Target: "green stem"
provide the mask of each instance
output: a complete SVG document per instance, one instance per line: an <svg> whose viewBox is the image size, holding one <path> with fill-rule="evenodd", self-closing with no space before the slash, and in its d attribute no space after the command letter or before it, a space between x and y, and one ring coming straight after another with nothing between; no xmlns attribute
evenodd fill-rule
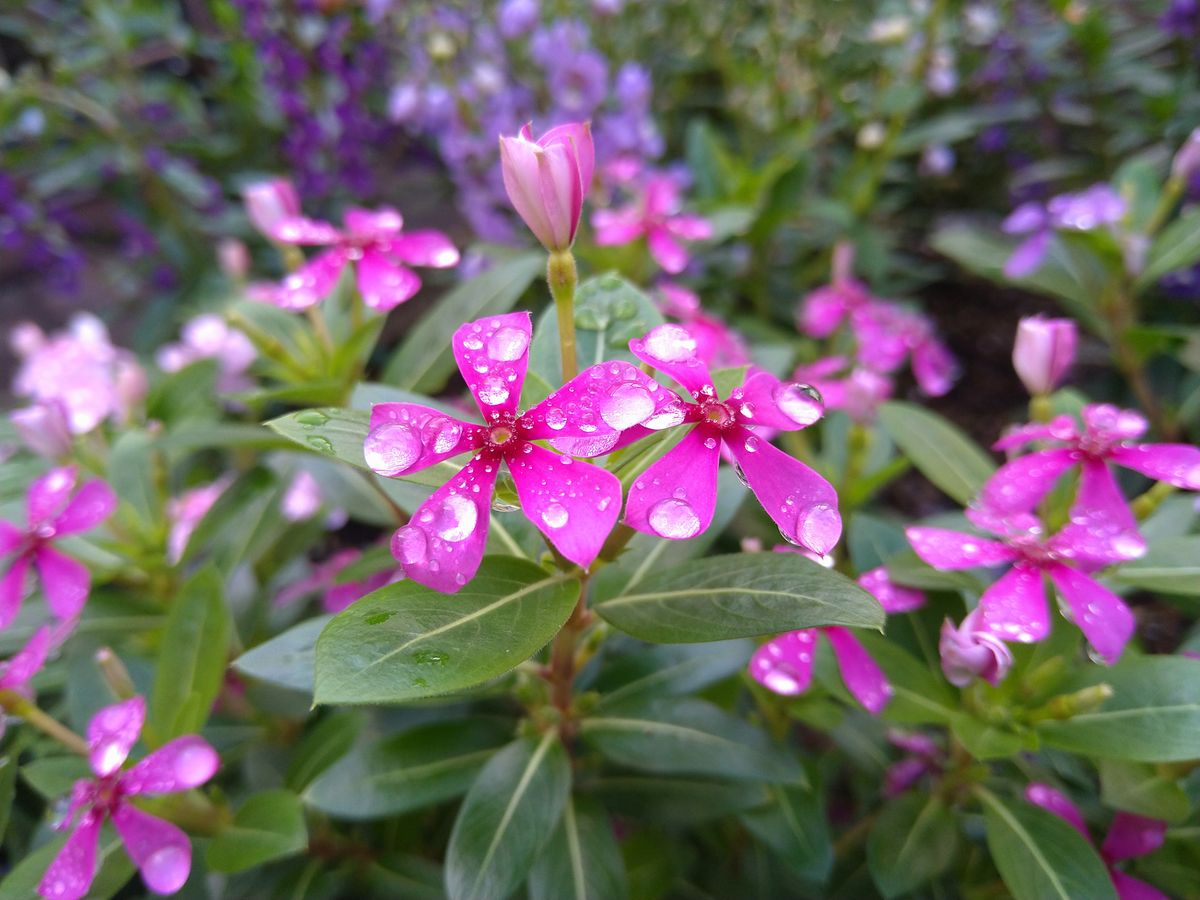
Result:
<svg viewBox="0 0 1200 900"><path fill-rule="evenodd" d="M0 704L6 712L21 719L56 740L75 753L86 756L89 749L85 740L40 709L34 703L12 690L0 690Z"/></svg>
<svg viewBox="0 0 1200 900"><path fill-rule="evenodd" d="M578 374L578 366L575 331L574 310L575 291L578 281L577 269L574 258L570 250L551 253L548 260L547 271L547 279L556 307L563 379L568 382Z"/></svg>

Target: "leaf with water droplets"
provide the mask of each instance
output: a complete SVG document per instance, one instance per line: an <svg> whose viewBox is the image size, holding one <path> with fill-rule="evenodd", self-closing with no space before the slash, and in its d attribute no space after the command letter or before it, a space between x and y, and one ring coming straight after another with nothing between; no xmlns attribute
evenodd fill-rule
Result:
<svg viewBox="0 0 1200 900"><path fill-rule="evenodd" d="M561 574L550 574L528 561L507 557L487 557L475 577L455 595L444 595L407 580L389 585L360 600L329 622L316 645L316 702L360 704L401 702L463 690L505 674L549 642L572 612L579 595L579 581Z"/></svg>
<svg viewBox="0 0 1200 900"><path fill-rule="evenodd" d="M612 625L640 639L661 643L686 643L725 640L827 625L882 628L885 616L877 601L850 579L796 554L764 553L713 557L643 577L631 591L599 603L595 610Z"/></svg>

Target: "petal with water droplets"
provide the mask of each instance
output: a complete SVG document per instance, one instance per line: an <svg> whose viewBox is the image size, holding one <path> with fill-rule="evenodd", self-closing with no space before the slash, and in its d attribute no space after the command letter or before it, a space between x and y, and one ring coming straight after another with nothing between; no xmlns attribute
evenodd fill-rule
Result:
<svg viewBox="0 0 1200 900"><path fill-rule="evenodd" d="M1047 571L1069 609L1075 622L1096 652L1107 665L1117 661L1133 632L1135 623L1132 613L1120 598L1085 574L1062 564L1054 564Z"/></svg>
<svg viewBox="0 0 1200 900"><path fill-rule="evenodd" d="M769 373L759 371L746 379L735 411L739 422L749 425L756 425L783 430L797 430L813 424L824 416L825 406L819 392L814 388L795 382L783 382Z"/></svg>
<svg viewBox="0 0 1200 900"><path fill-rule="evenodd" d="M52 525L61 514L67 505L68 499L76 484L77 471L74 466L54 468L31 483L27 495L27 514L30 527L36 529L41 526Z"/></svg>
<svg viewBox="0 0 1200 900"><path fill-rule="evenodd" d="M952 570L994 565L1016 559L1017 553L1001 542L980 538L971 534L938 528L915 526L904 531L916 555L931 567L941 570Z"/></svg>
<svg viewBox="0 0 1200 900"><path fill-rule="evenodd" d="M38 886L38 893L48 900L78 900L86 895L95 876L97 847L103 818L98 812L87 812L46 871Z"/></svg>
<svg viewBox="0 0 1200 900"><path fill-rule="evenodd" d="M1183 444L1150 444L1115 448L1108 457L1117 464L1134 470L1146 476L1187 490L1200 491L1200 448Z"/></svg>
<svg viewBox="0 0 1200 900"><path fill-rule="evenodd" d="M1030 423L1011 429L1001 438L992 444L992 450L1006 450L1019 448L1031 443L1048 440L1074 442L1079 438L1078 430L1070 416L1063 415L1057 417L1048 423Z"/></svg>
<svg viewBox="0 0 1200 900"><path fill-rule="evenodd" d="M1107 465L1101 460L1088 460L1082 467L1079 488L1070 512L1070 522L1049 540L1048 546L1062 555L1081 560L1089 564L1101 564L1139 558L1145 554L1147 546L1138 530L1136 521Z"/></svg>
<svg viewBox="0 0 1200 900"><path fill-rule="evenodd" d="M357 263L357 283L363 302L368 308L383 312L389 311L414 296L421 286L421 280L415 273L376 248L367 248Z"/></svg>
<svg viewBox="0 0 1200 900"><path fill-rule="evenodd" d="M121 803L111 815L113 824L121 838L127 852L138 868L145 884L155 894L173 894L183 887L189 877L191 862L191 846L186 834L174 825L140 810L127 803Z"/></svg>
<svg viewBox="0 0 1200 900"><path fill-rule="evenodd" d="M1167 822L1125 812L1118 812L1114 818L1101 848L1102 855L1106 861L1113 862L1143 856L1156 850L1164 844Z"/></svg>
<svg viewBox="0 0 1200 900"><path fill-rule="evenodd" d="M524 434L531 439L596 438L624 431L640 424L680 398L656 382L632 364L622 361L611 361L590 367L527 412L523 418L531 421Z"/></svg>
<svg viewBox="0 0 1200 900"><path fill-rule="evenodd" d="M458 367L486 419L493 419L505 413L513 413L517 408L528 365L528 350L532 332L531 316L527 311L484 318L461 325L452 338L453 350Z"/></svg>
<svg viewBox="0 0 1200 900"><path fill-rule="evenodd" d="M185 735L169 742L142 759L121 776L122 789L128 794L156 794L171 793L190 789L206 783L216 772L220 764L217 752L203 739L196 735Z"/></svg>
<svg viewBox="0 0 1200 900"><path fill-rule="evenodd" d="M879 714L891 698L893 690L881 669L850 630L842 627L829 627L823 630L833 650L846 687L871 714Z"/></svg>
<svg viewBox="0 0 1200 900"><path fill-rule="evenodd" d="M990 477L981 490L980 500L983 506L1000 513L1009 514L1033 510L1064 473L1073 466L1076 460L1074 451L1064 448L1033 452L1005 463Z"/></svg>
<svg viewBox="0 0 1200 900"><path fill-rule="evenodd" d="M271 290L263 289L256 298L287 310L298 311L306 309L322 301L335 287L348 258L346 252L342 248L334 248L319 254L298 269L286 276Z"/></svg>
<svg viewBox="0 0 1200 900"><path fill-rule="evenodd" d="M434 230L416 230L404 233L388 243L388 251L402 261L411 265L440 268L452 267L458 263L460 258L459 252L452 242L442 233Z"/></svg>
<svg viewBox="0 0 1200 900"><path fill-rule="evenodd" d="M368 435L364 441L364 460L372 470L387 477L396 477L416 472L470 450L477 449L482 443L485 429L479 425L462 421L437 410L417 404L395 402L372 405Z"/></svg>
<svg viewBox="0 0 1200 900"><path fill-rule="evenodd" d="M1026 643L1040 641L1049 634L1051 627L1041 570L1030 566L1017 564L985 590L979 601L979 627L1005 640Z"/></svg>
<svg viewBox="0 0 1200 900"><path fill-rule="evenodd" d="M91 718L87 730L89 761L95 773L103 778L119 770L139 736L145 720L145 701L140 695L127 700L102 708Z"/></svg>
<svg viewBox="0 0 1200 900"><path fill-rule="evenodd" d="M54 522L55 531L59 534L70 534L86 531L95 526L112 514L118 502L114 492L104 481L92 480L83 485Z"/></svg>
<svg viewBox="0 0 1200 900"><path fill-rule="evenodd" d="M281 243L303 245L325 245L338 243L342 238L341 232L330 223L301 216L284 216L274 221L268 231L268 236Z"/></svg>
<svg viewBox="0 0 1200 900"><path fill-rule="evenodd" d="M715 399L716 395L711 375L706 367L696 354L697 344L694 338L684 327L674 324L666 324L655 327L643 337L630 341L630 350L637 358L668 375L697 397L704 395Z"/></svg>
<svg viewBox="0 0 1200 900"><path fill-rule="evenodd" d="M756 681L776 693L786 696L794 696L803 693L811 683L815 645L816 629L804 629L779 635L758 648L751 658L748 671Z"/></svg>
<svg viewBox="0 0 1200 900"><path fill-rule="evenodd" d="M625 511L625 523L636 530L649 534L670 539L688 539L702 533L710 524L715 510L721 441L718 430L701 424L638 477L630 488Z"/></svg>
<svg viewBox="0 0 1200 900"><path fill-rule="evenodd" d="M35 551L35 563L42 585L47 604L54 615L63 620L73 619L80 613L87 598L90 587L90 574L86 566L47 545L42 545Z"/></svg>

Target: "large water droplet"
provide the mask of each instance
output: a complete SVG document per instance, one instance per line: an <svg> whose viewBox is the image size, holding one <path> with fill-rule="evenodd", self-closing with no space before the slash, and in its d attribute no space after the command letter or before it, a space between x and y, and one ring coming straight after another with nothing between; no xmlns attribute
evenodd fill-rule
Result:
<svg viewBox="0 0 1200 900"><path fill-rule="evenodd" d="M749 489L750 485L748 479L744 471L739 464L735 460L734 465L734 469L735 475L741 484Z"/></svg>
<svg viewBox="0 0 1200 900"><path fill-rule="evenodd" d="M836 543L841 531L841 519L837 510L826 504L817 504L802 510L797 519L797 535L802 545L821 554L827 553Z"/></svg>
<svg viewBox="0 0 1200 900"><path fill-rule="evenodd" d="M421 565L426 561L428 553L428 540L425 531L419 526L412 524L408 524L397 530L393 537L392 546L393 556L403 565Z"/></svg>
<svg viewBox="0 0 1200 900"><path fill-rule="evenodd" d="M694 356L697 344L691 335L681 326L673 324L664 324L653 329L646 335L644 343L646 352L653 357L667 363L682 362Z"/></svg>
<svg viewBox="0 0 1200 900"><path fill-rule="evenodd" d="M446 453L453 449L460 440L463 430L462 424L448 417L436 417L430 419L425 425L423 429L427 442L431 445L435 453Z"/></svg>
<svg viewBox="0 0 1200 900"><path fill-rule="evenodd" d="M417 431L412 425L396 422L388 422L370 431L364 442L363 451L365 461L371 469L381 475L392 477L397 476L408 470L420 457L423 451L423 442Z"/></svg>
<svg viewBox="0 0 1200 900"><path fill-rule="evenodd" d="M466 349L473 350L478 350L482 348L483 343L479 336L475 334L470 334L463 341L463 345Z"/></svg>
<svg viewBox="0 0 1200 900"><path fill-rule="evenodd" d="M567 424L567 415L561 408L553 407L546 412L545 419L547 426L553 430L561 430Z"/></svg>
<svg viewBox="0 0 1200 900"><path fill-rule="evenodd" d="M334 455L335 451L332 442L323 437L317 436L309 436L307 440L308 445L319 452L328 455Z"/></svg>
<svg viewBox="0 0 1200 900"><path fill-rule="evenodd" d="M438 536L447 541L454 543L463 541L474 532L478 516L475 504L461 494L449 494L443 500L435 516L434 529Z"/></svg>
<svg viewBox="0 0 1200 900"><path fill-rule="evenodd" d="M481 402L487 405L499 405L508 400L510 393L503 380L496 376L490 376L482 380L478 390L478 397Z"/></svg>
<svg viewBox="0 0 1200 900"><path fill-rule="evenodd" d="M543 511L541 515L542 521L548 528L557 529L564 527L567 523L569 518L569 512L565 506L557 502L551 502Z"/></svg>
<svg viewBox="0 0 1200 900"><path fill-rule="evenodd" d="M661 430L681 424L685 420L686 411L682 402L673 401L640 423L651 430Z"/></svg>
<svg viewBox="0 0 1200 900"><path fill-rule="evenodd" d="M773 397L778 407L786 416L797 424L803 426L811 425L819 420L824 414L825 410L823 400L818 390L808 384L791 383L779 385L773 392Z"/></svg>
<svg viewBox="0 0 1200 900"><path fill-rule="evenodd" d="M649 525L660 536L671 539L688 539L699 533L701 526L700 520L691 505L685 500L674 498L659 500L650 508L648 516Z"/></svg>
<svg viewBox="0 0 1200 900"><path fill-rule="evenodd" d="M523 330L510 326L502 326L489 340L487 346L488 355L493 359L501 361L515 361L528 349L529 337Z"/></svg>
<svg viewBox="0 0 1200 900"><path fill-rule="evenodd" d="M294 417L297 422L307 427L314 427L326 424L328 421L328 416L319 410L311 409L296 413Z"/></svg>
<svg viewBox="0 0 1200 900"><path fill-rule="evenodd" d="M648 390L637 382L625 382L612 388L600 404L600 417L613 429L624 430L640 423L654 412L654 402Z"/></svg>
<svg viewBox="0 0 1200 900"><path fill-rule="evenodd" d="M787 696L797 695L802 692L804 683L787 663L777 663L774 667L761 674L760 678L765 687L776 693Z"/></svg>

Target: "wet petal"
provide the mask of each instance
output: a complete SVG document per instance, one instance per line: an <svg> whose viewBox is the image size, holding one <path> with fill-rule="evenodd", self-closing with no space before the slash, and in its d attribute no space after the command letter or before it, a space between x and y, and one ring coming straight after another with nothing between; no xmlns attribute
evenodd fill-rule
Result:
<svg viewBox="0 0 1200 900"><path fill-rule="evenodd" d="M418 508L409 523L396 531L391 542L392 553L401 565L405 576L432 589L446 593L455 593L473 577L483 556L488 532L492 495L500 464L498 460L477 456Z"/></svg>
<svg viewBox="0 0 1200 900"><path fill-rule="evenodd" d="M119 770L139 736L145 720L145 701L140 695L125 701L102 708L90 720L86 734L90 765L99 777L109 776Z"/></svg>
<svg viewBox="0 0 1200 900"><path fill-rule="evenodd" d="M751 658L749 669L751 676L764 686L776 693L787 696L793 696L803 693L811 682L815 645L816 629L805 629L777 636L760 647Z"/></svg>
<svg viewBox="0 0 1200 900"><path fill-rule="evenodd" d="M455 333L452 341L454 353L459 369L486 419L494 419L504 413L513 413L517 408L528 365L528 351L532 333L531 316L527 311L484 318L462 325Z"/></svg>
<svg viewBox="0 0 1200 900"><path fill-rule="evenodd" d="M1059 441L1074 442L1080 437L1073 418L1064 415L1057 417L1048 423L1030 423L1011 429L1000 439L993 443L992 449L997 450L1015 449L1031 443L1042 441Z"/></svg>
<svg viewBox="0 0 1200 900"><path fill-rule="evenodd" d="M816 389L796 382L783 382L769 373L760 371L748 376L742 388L742 392L735 410L739 422L750 425L758 425L781 430L797 430L813 424L823 417L825 410L824 403Z"/></svg>
<svg viewBox="0 0 1200 900"><path fill-rule="evenodd" d="M353 206L345 212L343 219L348 235L359 243L388 241L401 233L404 221L399 211L391 207L383 207L373 210Z"/></svg>
<svg viewBox="0 0 1200 900"><path fill-rule="evenodd" d="M696 427L633 482L626 504L625 523L636 530L649 534L670 539L689 539L701 533L710 525L715 510L721 441L717 429L702 425Z"/></svg>
<svg viewBox="0 0 1200 900"><path fill-rule="evenodd" d="M1088 460L1082 467L1079 489L1071 510L1069 523L1049 540L1049 547L1062 555L1090 563L1106 563L1140 558L1146 551L1146 543L1138 531L1137 524L1111 472L1102 460Z"/></svg>
<svg viewBox="0 0 1200 900"><path fill-rule="evenodd" d="M1032 274L1041 264L1046 254L1053 233L1046 230L1036 232L1019 244L1007 261L1004 267L1004 275L1011 279L1020 279Z"/></svg>
<svg viewBox="0 0 1200 900"><path fill-rule="evenodd" d="M290 311L304 310L322 301L335 287L347 260L347 253L339 247L319 254L295 271L289 274L276 286L273 293L263 292L256 298Z"/></svg>
<svg viewBox="0 0 1200 900"><path fill-rule="evenodd" d="M741 426L725 430L726 444L744 475L749 488L788 541L823 556L829 553L840 538L842 524L835 490L824 478L803 463Z"/></svg>
<svg viewBox="0 0 1200 900"><path fill-rule="evenodd" d="M824 632L832 647L846 687L871 714L879 714L890 700L893 690L881 669L850 630L842 627L827 627Z"/></svg>
<svg viewBox="0 0 1200 900"><path fill-rule="evenodd" d="M44 665L51 645L51 631L49 627L43 626L36 630L24 647L5 663L0 671L0 689L14 690L22 693L32 678Z"/></svg>
<svg viewBox="0 0 1200 900"><path fill-rule="evenodd" d="M196 735L185 735L169 742L142 759L121 776L122 789L128 794L162 794L187 790L206 783L215 773L221 764L217 752L203 739Z"/></svg>
<svg viewBox="0 0 1200 900"><path fill-rule="evenodd" d="M679 403L679 397L627 361L611 361L590 367L527 412L521 419L527 437L534 439L554 439L575 437L588 439L617 434L640 424L673 404Z"/></svg>
<svg viewBox="0 0 1200 900"><path fill-rule="evenodd" d="M373 471L387 477L395 477L416 472L465 452L480 447L486 431L482 426L457 419L432 408L410 403L380 403L372 406L368 435L364 442L364 460Z"/></svg>
<svg viewBox="0 0 1200 900"><path fill-rule="evenodd" d="M324 221L311 219L301 216L284 216L271 223L266 232L269 237L281 243L301 245L323 245L336 244L342 240L341 232L332 224Z"/></svg>
<svg viewBox="0 0 1200 900"><path fill-rule="evenodd" d="M642 338L631 340L629 349L637 358L668 375L697 397L703 396L715 399L716 394L709 371L696 354L697 344L692 335L682 326L674 324L664 324L653 329Z"/></svg>
<svg viewBox="0 0 1200 900"><path fill-rule="evenodd" d="M1136 446L1118 447L1111 451L1109 458L1117 464L1134 470L1150 478L1188 490L1200 490L1200 448L1182 444L1149 444Z"/></svg>
<svg viewBox="0 0 1200 900"><path fill-rule="evenodd" d="M1119 900L1170 900L1169 896L1148 883L1115 869L1110 869L1110 875Z"/></svg>
<svg viewBox="0 0 1200 900"><path fill-rule="evenodd" d="M186 834L174 825L140 810L128 803L121 803L111 815L112 821L129 855L139 869L143 881L152 892L160 894L173 894L183 887L189 877L191 862L191 846Z"/></svg>
<svg viewBox="0 0 1200 900"><path fill-rule="evenodd" d="M389 252L402 261L411 265L439 268L453 267L460 261L460 253L453 243L441 232L433 230L417 230L405 233L390 241L388 245Z"/></svg>
<svg viewBox="0 0 1200 900"><path fill-rule="evenodd" d="M0 629L7 628L17 616L24 596L31 556L26 553L12 559L0 580Z"/></svg>
<svg viewBox="0 0 1200 900"><path fill-rule="evenodd" d="M91 529L110 516L116 508L118 500L114 491L105 482L94 480L84 484L53 523L57 534L69 534L81 532Z"/></svg>
<svg viewBox="0 0 1200 900"><path fill-rule="evenodd" d="M614 475L594 465L573 460L530 443L526 443L506 457L524 514L566 558L584 568L592 564L616 522L621 508L621 484Z"/></svg>
<svg viewBox="0 0 1200 900"><path fill-rule="evenodd" d="M926 601L926 596L922 591L897 585L891 581L886 568L881 566L864 573L857 579L859 585L874 596L888 614L897 614L912 611L923 606Z"/></svg>
<svg viewBox="0 0 1200 900"><path fill-rule="evenodd" d="M1164 844L1167 822L1124 812L1118 812L1114 818L1101 848L1101 853L1106 861L1113 862L1146 855L1156 850Z"/></svg>
<svg viewBox="0 0 1200 900"><path fill-rule="evenodd" d="M916 555L935 569L950 570L992 566L1016 559L1017 553L1001 542L978 537L971 534L938 528L914 526L904 531Z"/></svg>
<svg viewBox="0 0 1200 900"><path fill-rule="evenodd" d="M73 619L80 613L87 598L90 587L90 574L86 566L44 544L37 549L35 557L36 566L47 604L54 615L61 619Z"/></svg>
<svg viewBox="0 0 1200 900"><path fill-rule="evenodd" d="M1149 428L1149 423L1145 416L1136 410L1124 409L1112 404L1102 403L1084 405L1081 415L1087 434L1101 443L1114 444L1121 441L1129 441L1141 438Z"/></svg>
<svg viewBox="0 0 1200 900"><path fill-rule="evenodd" d="M357 263L357 283L364 305L371 309L382 312L389 311L415 295L421 286L421 280L416 274L377 249L366 249Z"/></svg>
<svg viewBox="0 0 1200 900"><path fill-rule="evenodd" d="M87 812L46 871L37 888L39 895L50 900L78 900L87 894L96 873L96 856L103 816L96 812Z"/></svg>
<svg viewBox="0 0 1200 900"><path fill-rule="evenodd" d="M682 272L689 260L688 252L678 240L664 227L652 225L647 229L647 244L650 254L663 270L672 275Z"/></svg>
<svg viewBox="0 0 1200 900"><path fill-rule="evenodd" d="M1049 634L1051 627L1041 570L1018 563L986 589L979 601L979 628L992 633L1005 640L1027 643L1040 641Z"/></svg>
<svg viewBox="0 0 1200 900"><path fill-rule="evenodd" d="M1082 815L1073 802L1062 793L1048 785L1040 783L1032 783L1026 787L1025 796L1029 802L1057 816L1065 821L1073 827L1091 844L1091 839Z"/></svg>
<svg viewBox="0 0 1200 900"><path fill-rule="evenodd" d="M36 529L41 526L52 525L65 508L71 493L76 485L77 471L73 465L53 469L32 482L27 493L27 514L30 527Z"/></svg>
<svg viewBox="0 0 1200 900"><path fill-rule="evenodd" d="M1063 564L1055 564L1047 569L1048 573L1070 610L1075 622L1096 652L1107 665L1117 661L1134 630L1135 623L1132 613L1121 599L1088 576Z"/></svg>
<svg viewBox="0 0 1200 900"><path fill-rule="evenodd" d="M999 513L1007 514L1032 511L1063 474L1075 464L1076 456L1073 450L1061 448L1034 452L1005 463L990 477L981 490L980 500L983 505Z"/></svg>

